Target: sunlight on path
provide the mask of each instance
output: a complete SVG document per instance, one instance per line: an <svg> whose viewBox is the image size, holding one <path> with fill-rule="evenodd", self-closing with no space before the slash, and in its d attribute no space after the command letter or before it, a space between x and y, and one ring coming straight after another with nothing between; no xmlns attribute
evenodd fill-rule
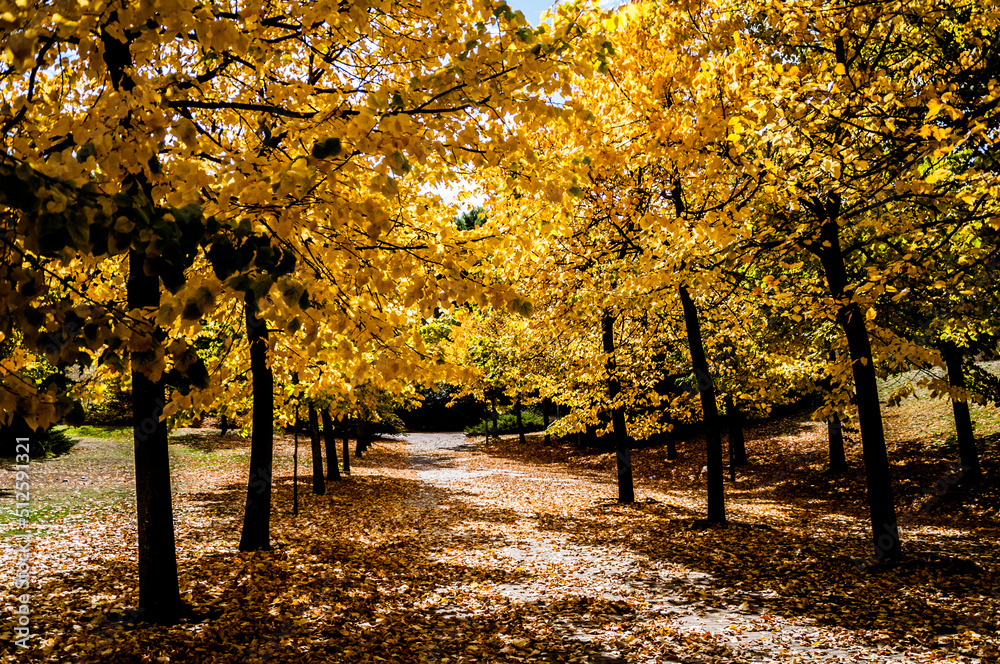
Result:
<svg viewBox="0 0 1000 664"><path fill-rule="evenodd" d="M433 556L436 561L482 569L484 578L473 583L437 588L428 605L442 620L467 618L479 609L488 613L492 602L514 603L525 613L537 613L574 653L565 661L667 663L726 662L874 662L963 661L930 651L903 653L871 644L858 630L809 625L809 619L768 614L766 597L759 594L721 598L712 592L713 577L661 559L654 561L619 540L601 541L601 534L588 531L587 522L606 518L602 514L629 515L629 509L609 504L615 494L612 482L578 475L558 465L535 466L484 453L475 440L460 433L413 433L406 436L411 465L423 487L410 501L415 508L449 513L448 525L433 534ZM670 511L670 496L646 491Z"/></svg>

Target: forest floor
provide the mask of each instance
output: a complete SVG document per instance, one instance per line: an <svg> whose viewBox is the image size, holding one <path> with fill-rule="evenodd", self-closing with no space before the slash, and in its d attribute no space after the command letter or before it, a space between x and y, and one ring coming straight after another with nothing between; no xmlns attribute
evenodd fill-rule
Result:
<svg viewBox="0 0 1000 664"><path fill-rule="evenodd" d="M292 438L276 439L272 552L238 553L249 441L209 430L182 430L170 438L180 592L196 616L170 627L134 623L137 595L134 498L131 447L124 431L76 430L82 441L67 456L31 464L33 523L22 541L10 513L13 466L2 469L0 661L123 662L410 662L414 663L561 662L699 663L706 662L997 662L1000 657L1000 499L1000 411L974 408L987 479L972 488L955 483L957 456L946 404L923 397L885 411L906 559L891 567L866 570L868 531L860 443L848 444L849 474L825 474L825 429L799 414L752 426L746 432L751 464L726 483L728 527L700 528L705 508L702 443L698 438L679 442L681 458L670 462L659 447L634 451L637 505L617 505L613 455L530 439L525 447L513 437L487 442L459 434L409 434L405 439L377 441L344 481L329 484L326 496L310 494L308 442L300 441L300 514L292 515ZM12 643L16 541L31 547L30 648L23 651Z"/></svg>

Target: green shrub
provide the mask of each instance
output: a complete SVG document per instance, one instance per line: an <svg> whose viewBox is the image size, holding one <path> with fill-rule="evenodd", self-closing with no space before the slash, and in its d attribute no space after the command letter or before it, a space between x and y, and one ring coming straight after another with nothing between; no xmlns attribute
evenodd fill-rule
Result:
<svg viewBox="0 0 1000 664"><path fill-rule="evenodd" d="M38 429L33 431L22 418L15 416L14 422L7 426L0 426L0 457L13 458L17 453L17 438L27 438L29 442L29 453L32 458L41 458L61 455L69 451L77 441L67 435L64 428L51 428L47 430Z"/></svg>

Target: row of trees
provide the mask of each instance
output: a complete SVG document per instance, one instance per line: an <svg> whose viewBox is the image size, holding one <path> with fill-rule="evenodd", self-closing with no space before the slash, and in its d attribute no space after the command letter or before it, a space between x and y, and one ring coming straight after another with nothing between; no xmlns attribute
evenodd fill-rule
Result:
<svg viewBox="0 0 1000 664"><path fill-rule="evenodd" d="M468 332L474 338L507 340L483 365L492 381L573 406L573 416L560 421L564 431L599 424L613 432L617 450L620 502L633 501L629 447L690 417L703 418L708 460L708 521L724 522L723 464L718 401L722 396L731 422L813 389L823 392L824 403L814 415L831 423L831 468L845 468L840 418L856 419L861 432L875 558L897 558L901 552L877 381L879 373L943 365L948 373L931 387L953 398L964 477L971 480L981 472L967 405L970 387L963 374L976 354L995 351L1000 260L997 151L1000 59L997 10L972 2L825 3L802 0L791 2L706 2L630 3L604 20L609 40L595 76L577 75L566 121L550 124L516 163L477 171L494 227L525 241L517 260L492 261L481 270L501 274L534 306L530 322L481 315Z"/></svg>
<svg viewBox="0 0 1000 664"><path fill-rule="evenodd" d="M443 361L422 321L459 300L501 304L511 294L508 285L469 272L464 257L495 241L488 233L460 235L448 220L454 213L433 193L475 165L498 163L527 139L511 129L561 113L546 100L565 85L566 66L591 49L591 37L570 11L557 26L535 29L503 2L475 1L456 9L451 3L368 0L364 2L147 2L104 0L93 2L4 2L0 15L3 46L0 176L3 260L0 270L0 340L13 346L2 359L1 403L5 422L17 416L43 428L72 413L80 399L97 400L109 373L128 373L133 399L141 609L149 620L174 620L179 611L167 443L167 426L211 409L224 415L253 410L243 550L268 548L273 426L289 424L299 403L309 404L310 419L371 418L378 399L412 393L407 376L456 381L462 370ZM57 370L44 383L31 379L29 369L43 360Z"/></svg>
<svg viewBox="0 0 1000 664"><path fill-rule="evenodd" d="M875 386L876 371L939 362L942 348L954 359L950 395L962 403L961 360L992 334L995 325L996 199L997 14L974 3L679 2L630 4L611 13L583 3L559 6L548 23L534 28L503 2L299 2L109 2L5 2L0 17L4 48L0 108L0 216L2 220L0 404L5 422L15 415L43 428L71 413L82 398L95 400L110 372L127 373L133 394L141 607L150 620L173 620L179 613L167 444L168 424L206 412L253 411L243 550L268 548L273 426L291 423L299 403L314 407L312 421L372 417L378 399L413 394L413 380L464 382L493 398L503 386L519 404L536 394L574 409L562 426L587 426L606 416L617 439L621 501L632 501L629 440L662 432L675 420L701 412L709 435L709 520L725 520L716 397L725 394L727 411L762 409L812 381L828 386L823 418L856 412L863 438L875 547L889 558L899 554L889 467ZM488 191L488 222L451 223L454 212L434 194L466 176ZM30 370L43 360L55 370L35 381ZM966 443L963 456L972 473L975 447Z"/></svg>

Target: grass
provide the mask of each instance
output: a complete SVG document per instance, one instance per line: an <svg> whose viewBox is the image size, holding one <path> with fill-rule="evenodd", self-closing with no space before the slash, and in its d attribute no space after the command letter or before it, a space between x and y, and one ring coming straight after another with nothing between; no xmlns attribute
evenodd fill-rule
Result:
<svg viewBox="0 0 1000 664"><path fill-rule="evenodd" d="M72 437L77 438L125 439L131 435L132 431L131 427L113 426L97 426L86 425L78 427L56 427L64 429L66 433Z"/></svg>

